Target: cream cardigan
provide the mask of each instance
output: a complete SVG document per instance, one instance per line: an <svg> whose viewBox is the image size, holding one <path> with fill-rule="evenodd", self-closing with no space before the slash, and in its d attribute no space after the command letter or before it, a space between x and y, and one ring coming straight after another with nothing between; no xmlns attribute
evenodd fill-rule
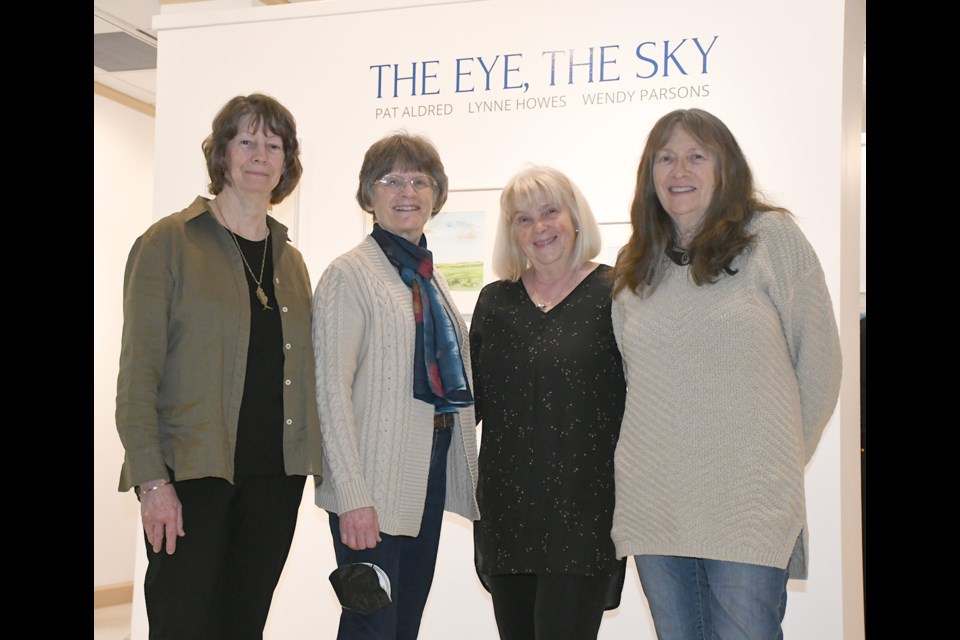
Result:
<svg viewBox="0 0 960 640"><path fill-rule="evenodd" d="M372 237L367 237L360 245L333 261L322 275L313 298L313 329L318 401L324 445L324 478L314 494L317 506L337 514L363 507L375 507L381 531L393 535L417 536L422 516L432 447L434 406L413 398L413 367L415 336L411 292ZM480 517L476 499L477 459L476 426L473 406L459 409L448 458L445 509L474 520ZM466 326L451 299L445 280L437 271L433 280L455 325L468 380L472 380Z"/></svg>

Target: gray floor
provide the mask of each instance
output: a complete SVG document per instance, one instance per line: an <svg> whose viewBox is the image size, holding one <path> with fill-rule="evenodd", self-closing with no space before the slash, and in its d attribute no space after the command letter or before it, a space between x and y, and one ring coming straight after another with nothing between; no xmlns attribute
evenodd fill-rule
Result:
<svg viewBox="0 0 960 640"><path fill-rule="evenodd" d="M130 640L131 634L131 603L94 609L94 640Z"/></svg>

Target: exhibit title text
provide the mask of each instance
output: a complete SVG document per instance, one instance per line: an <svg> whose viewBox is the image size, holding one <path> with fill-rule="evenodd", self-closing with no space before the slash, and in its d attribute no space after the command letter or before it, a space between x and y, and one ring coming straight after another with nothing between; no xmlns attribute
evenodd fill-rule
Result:
<svg viewBox="0 0 960 640"><path fill-rule="evenodd" d="M626 56L619 45L604 45L578 49L558 49L541 51L536 70L525 68L524 53L497 53L457 58L447 64L437 60L418 60L398 63L388 62L370 65L376 98L382 99L435 96L447 91L457 94L497 91L518 91L525 94L534 86L551 87L673 78L709 74L709 57L719 37L715 36L641 42Z"/></svg>

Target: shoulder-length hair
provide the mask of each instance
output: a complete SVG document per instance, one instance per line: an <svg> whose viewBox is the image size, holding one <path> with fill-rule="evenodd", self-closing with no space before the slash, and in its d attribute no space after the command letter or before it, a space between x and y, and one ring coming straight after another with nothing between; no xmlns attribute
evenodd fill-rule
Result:
<svg viewBox="0 0 960 640"><path fill-rule="evenodd" d="M393 171L423 172L431 176L435 182L432 216L436 215L441 209L447 198L449 181L438 152L429 139L421 135L413 135L402 130L376 141L366 152L359 174L359 183L356 195L356 199L363 210L373 214L373 191L376 181Z"/></svg>
<svg viewBox="0 0 960 640"><path fill-rule="evenodd" d="M262 124L264 131L279 136L282 140L284 152L284 162L280 180L271 193L270 204L278 204L295 189L301 177L303 169L299 157L299 145L296 132L296 122L291 113L274 98L261 94L252 94L248 96L236 96L225 104L213 120L211 133L201 145L206 160L208 175L211 181L208 187L210 194L218 195L229 182L226 160L228 143L238 134L240 120L245 116L250 116L249 126L254 130L259 130Z"/></svg>
<svg viewBox="0 0 960 640"><path fill-rule="evenodd" d="M514 214L520 209L529 209L542 204L544 199L551 204L560 204L569 210L576 230L574 247L570 257L570 266L575 269L599 254L602 245L599 226L585 197L576 185L566 176L554 168L543 166L533 166L518 173L510 179L501 194L500 207L493 257L493 269L495 274L502 279L516 282L531 264L517 242L513 232Z"/></svg>
<svg viewBox="0 0 960 640"><path fill-rule="evenodd" d="M712 200L688 249L691 258L690 274L697 285L715 283L723 271L735 273L729 269L732 261L752 244L753 236L746 230L755 213L766 211L787 211L763 200L757 191L749 164L734 136L720 119L708 112L698 109L674 110L659 119L650 132L638 167L634 199L630 209L632 234L628 243L620 250L613 274L613 295L617 296L625 287L640 296L652 294L663 278L667 249L680 241L676 225L658 199L653 177L653 169L656 155L667 143L676 127L681 127L716 158L715 188Z"/></svg>

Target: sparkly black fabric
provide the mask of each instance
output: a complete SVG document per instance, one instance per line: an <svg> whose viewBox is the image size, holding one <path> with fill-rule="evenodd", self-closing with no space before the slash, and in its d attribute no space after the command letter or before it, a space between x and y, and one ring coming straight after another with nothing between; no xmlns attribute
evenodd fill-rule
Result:
<svg viewBox="0 0 960 640"><path fill-rule="evenodd" d="M477 421L482 419L478 495L481 517L474 529L477 570L480 575L523 573L561 573L598 576L615 574L621 570L610 535L614 502L614 455L624 408L625 390L622 362L613 334L610 315L610 290L605 277L610 268L602 264L584 279L573 292L546 314L537 309L521 282L495 282L482 289L472 321L471 342Z"/></svg>

